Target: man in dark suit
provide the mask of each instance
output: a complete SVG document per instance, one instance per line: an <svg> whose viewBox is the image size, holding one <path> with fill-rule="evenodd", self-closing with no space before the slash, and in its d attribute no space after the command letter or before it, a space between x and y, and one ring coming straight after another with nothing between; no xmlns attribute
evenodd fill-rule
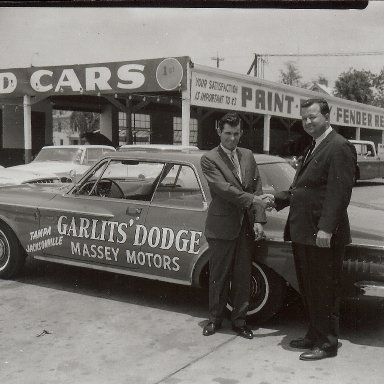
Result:
<svg viewBox="0 0 384 384"><path fill-rule="evenodd" d="M228 113L219 121L218 134L220 138L220 145L201 157L201 164L204 175L208 182L212 199L208 212L205 229L205 235L208 241L210 254L209 267L210 271L209 292L209 321L203 330L203 335L208 336L213 334L221 327L224 313L230 290L233 308L231 317L233 330L241 336L250 339L254 338L252 331L246 324L246 315L249 303L252 259L252 252L255 238L259 239L263 237L263 230L262 223L266 222L265 208L266 204L258 195L262 194L261 182L257 166L251 151L247 149L236 147L242 134L239 116L233 113Z"/></svg>
<svg viewBox="0 0 384 384"><path fill-rule="evenodd" d="M334 131L330 125L330 109L325 99L310 99L301 104L301 111L303 128L313 139L312 145L305 151L302 162L298 168L292 185L289 190L274 195L276 209L279 210L290 205L290 210L284 233L285 240L291 240L299 285L309 323L309 327L305 337L291 341L290 347L311 350L300 354L300 360L317 360L337 355L339 318L340 284L341 274L346 245L351 242L350 230L347 209L355 179L356 161L356 152L354 146L346 139Z"/></svg>

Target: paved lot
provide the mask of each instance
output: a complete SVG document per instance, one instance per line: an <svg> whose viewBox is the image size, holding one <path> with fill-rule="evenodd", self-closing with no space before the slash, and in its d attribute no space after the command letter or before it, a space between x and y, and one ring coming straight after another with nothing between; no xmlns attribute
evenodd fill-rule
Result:
<svg viewBox="0 0 384 384"><path fill-rule="evenodd" d="M187 383L260 383L365 383L368 376L370 384L382 383L384 367L380 361L383 355L384 339L384 312L381 305L369 303L347 303L344 309L339 357L318 362L303 362L298 360L299 351L291 350L288 345L290 339L302 335L304 328L301 307L297 301L291 301L278 317L258 328L254 325L255 340L244 340L226 329L210 337L203 337L201 333L206 317L207 300L205 291L94 271L33 261L28 263L24 275L15 281L0 281L0 382L8 384L89 384L120 383L124 384Z"/></svg>
<svg viewBox="0 0 384 384"><path fill-rule="evenodd" d="M210 337L203 337L201 333L207 314L207 291L163 283L29 260L23 275L14 281L0 281L0 384L157 384L194 383L245 384L314 383L341 384L382 383L384 376L384 315L383 302L346 302L342 309L341 344L338 357L317 362L303 362L298 359L300 352L289 348L289 339L303 335L305 328L300 303L292 298L279 316L258 328L254 325L255 339L246 340L236 336L228 328ZM373 185L365 185L354 189L353 202L365 204L368 196L376 205L383 195L384 186L381 181Z"/></svg>

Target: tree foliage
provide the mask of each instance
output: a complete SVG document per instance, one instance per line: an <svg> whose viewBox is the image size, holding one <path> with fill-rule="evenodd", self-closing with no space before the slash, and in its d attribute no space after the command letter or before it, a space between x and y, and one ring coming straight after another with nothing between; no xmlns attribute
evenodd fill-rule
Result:
<svg viewBox="0 0 384 384"><path fill-rule="evenodd" d="M87 132L93 131L99 129L100 121L100 116L98 113L78 111L74 111L71 116L71 127L76 130L77 129L80 134Z"/></svg>
<svg viewBox="0 0 384 384"><path fill-rule="evenodd" d="M301 81L302 77L298 68L295 64L294 62L290 61L285 63L286 68L285 72L284 70L280 70L280 81L284 84L290 85L293 86L301 87L302 85Z"/></svg>
<svg viewBox="0 0 384 384"><path fill-rule="evenodd" d="M379 74L377 74L364 70L359 71L351 68L349 71L341 73L335 83L335 96L341 97L346 99L376 106L384 108L384 68L382 68Z"/></svg>
<svg viewBox="0 0 384 384"><path fill-rule="evenodd" d="M375 80L375 75L369 71L363 70L358 70L350 68L347 72L341 73L338 78L335 82L335 96L362 103L367 104L372 104L374 100L373 84Z"/></svg>

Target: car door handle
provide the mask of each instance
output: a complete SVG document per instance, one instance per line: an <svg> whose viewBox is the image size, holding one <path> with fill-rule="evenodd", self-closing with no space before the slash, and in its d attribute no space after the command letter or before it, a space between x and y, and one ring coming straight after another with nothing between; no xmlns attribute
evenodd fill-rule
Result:
<svg viewBox="0 0 384 384"><path fill-rule="evenodd" d="M142 208L138 208L128 207L126 210L126 214L130 216L136 216L141 214L142 210Z"/></svg>

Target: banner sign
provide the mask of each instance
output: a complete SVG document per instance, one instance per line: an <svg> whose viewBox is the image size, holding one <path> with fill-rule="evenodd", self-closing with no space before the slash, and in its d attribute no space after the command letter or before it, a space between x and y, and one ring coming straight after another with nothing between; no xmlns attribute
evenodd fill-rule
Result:
<svg viewBox="0 0 384 384"><path fill-rule="evenodd" d="M329 103L331 110L330 122L335 125L356 127L375 128L384 128L384 109L351 102L333 97L315 92L293 87L287 91L287 86L281 86L277 83L270 83L259 79L247 81L240 78L236 78L236 74L232 77L228 75L223 75L192 69L191 96L191 105L209 108L256 113L295 119L301 119L300 110L301 102L309 98L324 97Z"/></svg>
<svg viewBox="0 0 384 384"><path fill-rule="evenodd" d="M0 70L0 97L19 97L25 95L35 96L40 95L46 96L57 95L89 95L112 94L135 92L151 92L180 91L186 89L186 70L190 57L179 57L177 58L164 58L144 60L77 65L46 67L35 67L16 69L6 69Z"/></svg>

